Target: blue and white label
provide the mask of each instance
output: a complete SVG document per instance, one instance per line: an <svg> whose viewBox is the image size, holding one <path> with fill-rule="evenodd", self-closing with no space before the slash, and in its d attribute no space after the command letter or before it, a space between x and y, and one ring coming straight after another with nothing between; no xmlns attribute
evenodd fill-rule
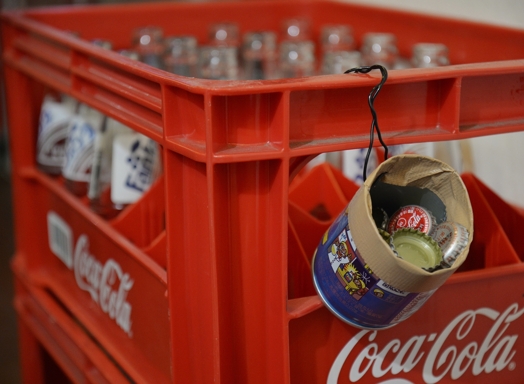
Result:
<svg viewBox="0 0 524 384"><path fill-rule="evenodd" d="M145 136L135 132L130 132L116 135L113 142L113 158L112 162L113 168L111 186L111 199L114 204L130 204L136 201L149 189L156 178L159 171L160 158L159 153L159 147L157 143Z"/></svg>
<svg viewBox="0 0 524 384"><path fill-rule="evenodd" d="M65 160L62 172L64 177L70 180L82 182L89 182L94 156L94 147L96 136L100 131L103 123L104 117L101 113L85 105L81 105L80 114L74 118L66 145L66 153Z"/></svg>
<svg viewBox="0 0 524 384"><path fill-rule="evenodd" d="M37 148L37 162L42 165L61 168L63 166L65 155L65 145L70 129L70 125L74 115L74 110L66 105L55 100L48 95L43 102L39 119L39 126Z"/></svg>

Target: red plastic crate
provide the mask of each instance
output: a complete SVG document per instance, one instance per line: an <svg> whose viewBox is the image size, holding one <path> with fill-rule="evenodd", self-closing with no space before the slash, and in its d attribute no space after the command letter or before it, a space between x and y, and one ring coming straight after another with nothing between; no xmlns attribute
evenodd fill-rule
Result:
<svg viewBox="0 0 524 384"><path fill-rule="evenodd" d="M363 359L361 383L400 378L420 382L431 346L453 320L469 311L486 310L459 329L472 331L439 350L451 358L457 340L457 355L478 352L492 324L509 308L520 305L521 295L517 287L524 272L509 217L522 219L512 208L492 210L491 199L475 178L467 177L476 216L475 243L466 264L410 320L386 332L363 334L329 314L311 288L309 262L317 237L351 197L355 189L334 170L324 167L293 179L306 160L319 153L367 146L370 116L366 98L380 75L336 75L272 81L215 81L178 77L88 44L87 40L103 37L112 39L115 49L128 47L133 27L149 24L163 25L166 34L192 33L204 42L208 23L225 19L239 22L242 32L255 29L278 29L282 18L297 16L310 16L315 35L326 22L352 24L358 43L365 32L375 29L397 33L401 54L408 55L411 45L422 40L446 43L450 50L451 67L389 71L389 78L375 104L386 144L458 139L523 130L524 32L515 30L329 1L290 1L171 3L60 7L2 13L3 55L11 145L16 233L16 264L33 284L53 294L135 382L235 382L325 382L334 364L341 363L340 382L348 382L352 359L365 349L370 354L389 351L383 363ZM37 172L34 162L39 109L47 90L65 92L159 142L163 148L164 175L147 195L110 222L95 215L84 202L68 193L60 181ZM471 363L457 380L518 382L524 375L520 359L524 351L517 333L523 318L504 323L504 331L490 351L510 345L508 360L491 370ZM75 265L75 253L99 268L114 268L113 290L117 292L122 280L129 284L121 318L105 306ZM48 241L48 220L67 223L72 239L73 264L53 254ZM413 345L413 366L397 373L393 368L380 376L398 355L396 346ZM361 340L346 360L337 359L346 344L360 334ZM451 368L439 382L452 381ZM82 40L64 32L79 31Z"/></svg>

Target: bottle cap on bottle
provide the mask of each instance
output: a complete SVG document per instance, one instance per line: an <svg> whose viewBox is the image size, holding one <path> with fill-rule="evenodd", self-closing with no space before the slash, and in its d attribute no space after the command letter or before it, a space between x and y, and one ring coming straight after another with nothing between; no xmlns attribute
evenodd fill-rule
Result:
<svg viewBox="0 0 524 384"><path fill-rule="evenodd" d="M418 205L408 205L401 208L394 213L389 220L387 230L391 234L402 228L412 228L430 236L436 226L436 221L430 211Z"/></svg>
<svg viewBox="0 0 524 384"><path fill-rule="evenodd" d="M460 224L453 222L445 222L438 225L432 235L432 237L437 243L441 249L443 254L441 265L444 268L450 268L456 259L461 253L467 245L469 238L469 233L465 227Z"/></svg>
<svg viewBox="0 0 524 384"><path fill-rule="evenodd" d="M390 245L392 249L397 256L414 265L423 269L432 270L438 266L439 266L442 260L442 252L435 240L429 236L412 228L403 228L392 234L390 238Z"/></svg>

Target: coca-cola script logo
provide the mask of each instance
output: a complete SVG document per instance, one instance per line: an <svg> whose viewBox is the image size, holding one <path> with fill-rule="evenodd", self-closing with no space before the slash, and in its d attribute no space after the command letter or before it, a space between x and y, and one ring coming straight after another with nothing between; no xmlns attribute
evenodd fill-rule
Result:
<svg viewBox="0 0 524 384"><path fill-rule="evenodd" d="M131 312L132 308L131 304L126 301L127 295L132 287L134 282L130 277L128 273L124 273L120 265L114 259L109 259L103 264L89 253L89 238L84 234L79 236L74 252L74 273L77 284L81 289L89 292L92 298L109 317L115 321L117 325L131 337Z"/></svg>
<svg viewBox="0 0 524 384"><path fill-rule="evenodd" d="M351 382L358 382L368 373L378 380L388 374L398 375L412 371L415 367L420 366L424 383L430 384L437 383L446 377L458 381L469 369L473 376L498 372L505 369L514 370L516 366L516 353L515 346L518 334L505 334L509 326L524 313L524 308L519 310L518 304L514 303L502 313L490 308L483 308L465 311L450 322L440 334L420 335L413 336L403 344L399 339L390 340L386 345L380 346L375 341L378 331L363 330L354 336L342 349L333 363L327 380L329 384L339 383L341 371L346 362L351 365L347 379ZM494 322L482 341L472 340L460 350L456 345L460 341L466 341L479 317L484 317ZM411 381L399 377L383 381L378 384L412 384ZM367 344L360 352L354 352L355 346L360 343L360 345ZM429 343L433 343L427 355L422 349ZM392 362L386 365L385 361Z"/></svg>

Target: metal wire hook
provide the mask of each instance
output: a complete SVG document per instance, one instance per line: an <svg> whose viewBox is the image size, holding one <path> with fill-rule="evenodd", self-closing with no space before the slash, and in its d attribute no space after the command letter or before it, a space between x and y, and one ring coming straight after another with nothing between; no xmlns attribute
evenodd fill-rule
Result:
<svg viewBox="0 0 524 384"><path fill-rule="evenodd" d="M355 67L344 72L345 74L354 73L361 73L365 74L375 69L379 69L381 71L382 79L371 91L368 97L368 104L371 112L372 118L370 133L370 141L365 159L363 171L363 180L366 181L367 175L367 167L369 158L373 147L375 130L376 130L378 138L385 151L384 154L384 160L386 160L388 156L388 148L382 138L378 123L378 119L376 111L374 107L374 101L388 77L388 73L386 68L380 65L370 65L372 66Z"/></svg>

